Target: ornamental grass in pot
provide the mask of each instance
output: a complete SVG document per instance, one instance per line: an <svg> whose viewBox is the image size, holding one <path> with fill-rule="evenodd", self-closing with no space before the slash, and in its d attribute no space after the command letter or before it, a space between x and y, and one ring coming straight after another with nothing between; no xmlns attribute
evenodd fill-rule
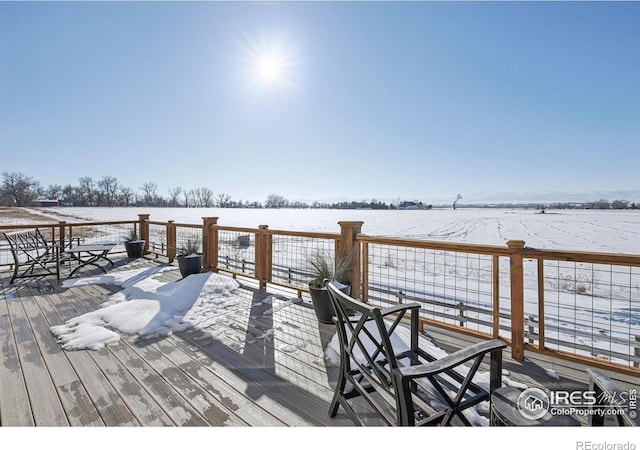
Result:
<svg viewBox="0 0 640 450"><path fill-rule="evenodd" d="M203 255L200 251L199 246L199 242L196 240L188 240L186 244L179 249L176 257L179 269L183 278L187 277L188 275L200 273L201 271L203 260Z"/></svg>
<svg viewBox="0 0 640 450"><path fill-rule="evenodd" d="M139 239L138 235L135 230L136 229L131 229L129 233L125 238L124 243L128 258L133 259L141 258L144 254L145 240Z"/></svg>
<svg viewBox="0 0 640 450"><path fill-rule="evenodd" d="M341 284L340 290L349 296L351 289L351 284L349 280L349 276L351 271L351 262L349 258L344 257L340 257L335 261L330 255L318 251L309 256L307 263L312 277L309 283L309 290L316 316L319 322L327 324L333 324L333 318L335 311L328 293L327 289L324 285L324 280L327 279L337 282Z"/></svg>

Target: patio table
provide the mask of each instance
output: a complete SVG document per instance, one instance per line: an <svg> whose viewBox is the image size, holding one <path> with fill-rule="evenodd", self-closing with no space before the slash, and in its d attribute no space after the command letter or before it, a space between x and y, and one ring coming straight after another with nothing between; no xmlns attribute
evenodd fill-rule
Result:
<svg viewBox="0 0 640 450"><path fill-rule="evenodd" d="M113 262L107 256L109 252L115 247L116 243L102 243L100 244L83 244L74 246L65 250L65 253L69 254L71 258L77 260L80 264L68 275L71 277L79 270L89 265L99 268L106 274L106 268L110 263L113 267ZM104 266L99 264L100 260L106 261Z"/></svg>

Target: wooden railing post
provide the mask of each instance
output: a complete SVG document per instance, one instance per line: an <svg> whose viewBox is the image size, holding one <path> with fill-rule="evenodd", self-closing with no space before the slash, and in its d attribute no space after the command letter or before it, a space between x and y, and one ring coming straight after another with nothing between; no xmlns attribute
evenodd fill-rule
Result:
<svg viewBox="0 0 640 450"><path fill-rule="evenodd" d="M177 251L176 245L177 241L177 235L175 222L172 220L168 220L166 227L166 235L167 255L169 263L172 263L175 259Z"/></svg>
<svg viewBox="0 0 640 450"><path fill-rule="evenodd" d="M258 280L261 288L265 287L267 282L271 281L272 275L272 235L265 230L268 230L268 225L260 225L258 231L256 232L255 247L255 276Z"/></svg>
<svg viewBox="0 0 640 450"><path fill-rule="evenodd" d="M218 228L214 225L217 225L218 217L203 217L202 241L203 255L203 267L204 271L217 271L218 255Z"/></svg>
<svg viewBox="0 0 640 450"><path fill-rule="evenodd" d="M364 222L360 221L342 221L337 223L341 226L341 234L340 245L336 252L336 258L344 257L349 258L350 263L352 264L350 280L351 284L351 297L360 298L361 278L361 258L360 245L356 238L361 232Z"/></svg>
<svg viewBox="0 0 640 450"><path fill-rule="evenodd" d="M519 240L511 240L506 243L510 251L510 279L511 301L511 347L512 358L520 361L524 361L524 286L523 263L523 253L526 242Z"/></svg>
<svg viewBox="0 0 640 450"><path fill-rule="evenodd" d="M149 220L150 214L138 214L139 218L138 224L139 230L139 235L140 239L144 240L145 242L143 254L148 253L149 249Z"/></svg>
<svg viewBox="0 0 640 450"><path fill-rule="evenodd" d="M59 234L58 240L60 247L60 251L63 251L65 247L66 229L66 221L59 221L59 225L58 226L59 230L58 234ZM55 240L53 237L51 239Z"/></svg>

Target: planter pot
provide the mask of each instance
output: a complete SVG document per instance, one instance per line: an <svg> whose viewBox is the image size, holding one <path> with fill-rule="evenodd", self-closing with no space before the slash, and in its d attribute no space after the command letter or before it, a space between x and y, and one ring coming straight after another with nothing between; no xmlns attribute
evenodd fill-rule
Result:
<svg viewBox="0 0 640 450"><path fill-rule="evenodd" d="M145 240L131 240L124 243L128 257L134 259L142 257L144 253Z"/></svg>
<svg viewBox="0 0 640 450"><path fill-rule="evenodd" d="M326 287L321 288L313 287L310 283L309 289L316 316L319 322L326 324L334 324L332 317L336 314L332 304ZM351 285L344 285L344 288L339 289L345 294L349 295L351 290Z"/></svg>
<svg viewBox="0 0 640 450"><path fill-rule="evenodd" d="M200 273L202 265L203 259L203 254L193 254L185 256L177 256L178 266L183 278L187 277L188 275Z"/></svg>

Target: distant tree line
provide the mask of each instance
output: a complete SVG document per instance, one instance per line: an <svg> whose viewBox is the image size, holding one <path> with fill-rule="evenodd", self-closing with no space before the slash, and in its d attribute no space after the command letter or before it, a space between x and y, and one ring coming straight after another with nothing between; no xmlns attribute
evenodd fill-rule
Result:
<svg viewBox="0 0 640 450"><path fill-rule="evenodd" d="M116 177L106 175L97 180L90 177L79 177L77 185L61 185L55 184L44 187L36 180L21 173L3 172L0 187L0 205L24 207L34 205L35 201L44 199L57 201L59 205L84 207L89 206L104 207L129 206L168 207L209 207L232 208L313 208L352 209L395 209L402 205L410 203L426 209L420 202L386 203L373 199L369 201L350 201L331 203L314 202L310 204L298 201L292 201L280 195L272 194L268 195L264 202L234 200L229 194L223 193L216 194L208 186L186 190L179 186L169 188L166 195L158 194L158 186L152 182L144 182L136 189L121 184Z"/></svg>
<svg viewBox="0 0 640 450"><path fill-rule="evenodd" d="M113 207L120 206L171 207L264 208L374 209L379 210L410 209L430 209L434 207L418 201L383 202L376 199L360 201L320 202L316 201L311 203L289 200L281 195L273 194L268 195L264 202L235 200L227 193L216 193L208 187L185 189L179 186L169 188L166 195L158 194L158 186L152 182L145 182L135 189L121 184L116 177L106 175L97 180L90 177L79 177L77 185L61 185L55 184L44 187L36 180L21 173L3 172L0 184L0 206L11 206L26 207L34 205L35 201L40 199L55 200L62 206L75 206L84 207L88 206ZM586 208L597 209L638 209L639 205L622 200L608 201L603 199L595 202L581 203L561 203L544 205L538 207L552 209ZM517 205L507 205L513 208Z"/></svg>

